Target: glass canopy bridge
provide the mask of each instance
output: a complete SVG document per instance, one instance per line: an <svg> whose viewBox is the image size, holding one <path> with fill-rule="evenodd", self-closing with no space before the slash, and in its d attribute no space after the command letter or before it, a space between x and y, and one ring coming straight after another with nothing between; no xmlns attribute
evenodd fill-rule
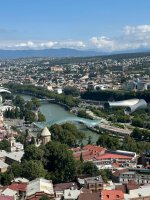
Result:
<svg viewBox="0 0 150 200"><path fill-rule="evenodd" d="M99 124L100 124L101 121L99 120L93 120L77 117L65 117L67 118L62 118L58 119L57 117L57 119L53 119L47 122L34 122L34 125L38 127L39 128L43 129L45 126L48 127L49 127L55 124L60 124L60 125L67 122L73 122L71 123L76 122L77 122L85 124L86 126L93 127Z"/></svg>

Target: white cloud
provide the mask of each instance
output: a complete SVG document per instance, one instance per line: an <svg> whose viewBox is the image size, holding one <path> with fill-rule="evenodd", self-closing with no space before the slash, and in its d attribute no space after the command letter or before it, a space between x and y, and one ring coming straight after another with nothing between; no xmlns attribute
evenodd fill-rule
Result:
<svg viewBox="0 0 150 200"><path fill-rule="evenodd" d="M49 41L47 42L43 42L38 45L42 48L51 48L55 46L58 42Z"/></svg>
<svg viewBox="0 0 150 200"><path fill-rule="evenodd" d="M18 47L22 47L33 48L35 47L35 44L31 41L29 41L27 42L18 43L14 46Z"/></svg>
<svg viewBox="0 0 150 200"><path fill-rule="evenodd" d="M123 29L123 34L118 37L114 38L108 38L104 36L97 37L93 37L90 39L91 45L101 50L108 51L113 51L126 50L142 48L150 48L150 25L140 25L138 26L125 26Z"/></svg>
<svg viewBox="0 0 150 200"><path fill-rule="evenodd" d="M86 46L84 42L80 40L79 41L73 40L68 40L64 41L30 41L20 42L16 42L16 44L13 42L4 45L4 44L0 46L0 48L3 47L5 49L39 49L56 48L72 48L81 49L86 47Z"/></svg>
<svg viewBox="0 0 150 200"><path fill-rule="evenodd" d="M98 48L106 50L111 50L115 49L115 41L111 39L104 36L100 36L102 37L92 37L90 40L91 44Z"/></svg>
<svg viewBox="0 0 150 200"><path fill-rule="evenodd" d="M140 25L138 26L125 26L124 29L124 34L127 35L141 35L142 33L142 35L146 34L150 34L150 25Z"/></svg>
<svg viewBox="0 0 150 200"><path fill-rule="evenodd" d="M19 49L25 49L23 48L30 49L38 49L51 48L57 44L57 42L47 41L49 42L36 42L29 41L25 42L21 42L11 46L13 47L11 48L15 48L15 47Z"/></svg>
<svg viewBox="0 0 150 200"><path fill-rule="evenodd" d="M86 45L83 41L79 40L65 40L67 41L62 41L58 42L57 47L60 48L74 48L81 49L86 47Z"/></svg>
<svg viewBox="0 0 150 200"><path fill-rule="evenodd" d="M126 50L142 48L150 48L150 25L146 25L130 26L128 25L122 28L122 34L118 36L114 37L109 37L100 35L98 36L91 37L88 41L79 40L67 39L69 40L51 41L53 40L45 41L7 41L7 43L6 44L6 40L0 41L0 48L3 49L37 49L58 48L64 48L85 49L97 49L101 51L109 51L107 52L115 51Z"/></svg>

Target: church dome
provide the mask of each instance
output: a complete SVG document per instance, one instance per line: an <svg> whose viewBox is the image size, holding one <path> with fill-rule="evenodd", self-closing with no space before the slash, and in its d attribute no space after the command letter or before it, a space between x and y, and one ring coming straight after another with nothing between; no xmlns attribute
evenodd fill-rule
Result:
<svg viewBox="0 0 150 200"><path fill-rule="evenodd" d="M51 134L47 127L45 127L42 132L41 135L41 136L45 136L43 137L47 136L51 136Z"/></svg>

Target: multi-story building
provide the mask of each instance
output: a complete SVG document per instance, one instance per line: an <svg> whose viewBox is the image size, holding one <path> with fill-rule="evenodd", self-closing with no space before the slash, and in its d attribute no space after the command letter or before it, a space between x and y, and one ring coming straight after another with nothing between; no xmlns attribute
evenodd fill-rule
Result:
<svg viewBox="0 0 150 200"><path fill-rule="evenodd" d="M98 192L102 190L103 189L103 185L104 183L101 176L97 176L95 177L91 177L83 179L85 180L85 187L91 191L92 192Z"/></svg>
<svg viewBox="0 0 150 200"><path fill-rule="evenodd" d="M133 180L139 184L149 184L150 182L150 170L148 169L136 169L134 172L134 168L132 171L124 172L120 174L119 178L119 182L122 183L127 183L132 180Z"/></svg>

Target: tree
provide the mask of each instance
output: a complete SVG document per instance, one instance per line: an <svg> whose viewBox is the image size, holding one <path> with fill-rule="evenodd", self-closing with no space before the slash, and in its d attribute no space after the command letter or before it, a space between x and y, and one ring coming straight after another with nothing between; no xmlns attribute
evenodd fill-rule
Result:
<svg viewBox="0 0 150 200"><path fill-rule="evenodd" d="M11 166L11 170L15 178L16 177L22 177L22 171L23 171L21 163L15 162L13 162Z"/></svg>
<svg viewBox="0 0 150 200"><path fill-rule="evenodd" d="M91 176L95 176L100 175L99 169L97 167L93 162L89 161L85 162L83 164L83 169L82 173L85 174L87 174Z"/></svg>
<svg viewBox="0 0 150 200"><path fill-rule="evenodd" d="M79 88L78 90L76 87L68 86L64 88L64 94L66 95L79 96L80 94Z"/></svg>
<svg viewBox="0 0 150 200"><path fill-rule="evenodd" d="M141 141L142 139L142 135L141 132L143 131L138 128L136 128L132 131L131 136L132 137L136 140Z"/></svg>
<svg viewBox="0 0 150 200"><path fill-rule="evenodd" d="M28 161L24 161L22 164L22 176L30 180L37 179L35 178L41 177L45 177L46 173L47 173L43 166L42 162L40 161L34 160L30 160Z"/></svg>
<svg viewBox="0 0 150 200"><path fill-rule="evenodd" d="M0 140L0 150L10 151L10 147L11 147L10 141L9 141L5 139L4 138L1 142Z"/></svg>
<svg viewBox="0 0 150 200"><path fill-rule="evenodd" d="M58 182L71 181L75 178L76 172L75 161L74 159L71 151L67 149L67 146L58 142L50 142L45 145L44 148L45 154L44 152L45 163L45 167L48 171L53 179L54 182Z"/></svg>
<svg viewBox="0 0 150 200"><path fill-rule="evenodd" d="M37 161L42 160L44 153L44 152L41 148L37 147L34 145L28 145L25 149L25 150L22 160L28 160L26 161L33 160L39 160Z"/></svg>
<svg viewBox="0 0 150 200"><path fill-rule="evenodd" d="M35 144L35 139L32 135L30 143L31 145L34 144Z"/></svg>
<svg viewBox="0 0 150 200"><path fill-rule="evenodd" d="M34 112L30 111L31 110L26 110L25 117L25 121L31 123L35 121L35 116Z"/></svg>
<svg viewBox="0 0 150 200"><path fill-rule="evenodd" d="M51 126L50 130L52 133L52 140L55 140L68 145L68 146L72 147L76 146L77 142L78 144L82 142L83 138L85 137L84 133L83 133L79 131L78 130L75 125L68 123L66 123L62 125L56 125L56 124L52 126Z"/></svg>
<svg viewBox="0 0 150 200"><path fill-rule="evenodd" d="M5 173L0 173L0 183L3 185L9 185L13 179L14 178L12 173L10 172L3 172Z"/></svg>
<svg viewBox="0 0 150 200"><path fill-rule="evenodd" d="M15 118L18 118L19 116L19 110L16 106L15 111Z"/></svg>
<svg viewBox="0 0 150 200"><path fill-rule="evenodd" d="M111 136L110 136L107 134L102 134L99 138L97 142L97 145L101 145L100 146L112 149L118 149L119 147L119 139L117 137L115 138Z"/></svg>
<svg viewBox="0 0 150 200"><path fill-rule="evenodd" d="M28 101L25 106L27 108L25 109L32 110L33 108L33 102L32 101Z"/></svg>
<svg viewBox="0 0 150 200"><path fill-rule="evenodd" d="M38 200L51 200L51 198L49 196L45 195L44 195Z"/></svg>
<svg viewBox="0 0 150 200"><path fill-rule="evenodd" d="M15 106L22 107L23 107L24 103L25 105L25 100L19 95L17 95L14 100L15 101L13 101Z"/></svg>
<svg viewBox="0 0 150 200"><path fill-rule="evenodd" d="M37 98L33 97L32 96L31 100L33 104L33 109L35 109L35 110L39 108L41 104L39 100Z"/></svg>
<svg viewBox="0 0 150 200"><path fill-rule="evenodd" d="M108 180L112 178L112 174L111 170L107 169L102 169L104 170L100 170L100 174L104 182L108 182Z"/></svg>
<svg viewBox="0 0 150 200"><path fill-rule="evenodd" d="M38 122L42 122L47 120L46 119L44 115L40 112L38 112Z"/></svg>
<svg viewBox="0 0 150 200"><path fill-rule="evenodd" d="M91 119L92 121L93 118L88 114L87 114L85 110L79 110L77 114L77 116L82 118Z"/></svg>
<svg viewBox="0 0 150 200"><path fill-rule="evenodd" d="M88 144L92 144L92 137L90 135L88 138Z"/></svg>
<svg viewBox="0 0 150 200"><path fill-rule="evenodd" d="M83 162L83 160L84 162L82 153L81 151L80 157L80 161Z"/></svg>

